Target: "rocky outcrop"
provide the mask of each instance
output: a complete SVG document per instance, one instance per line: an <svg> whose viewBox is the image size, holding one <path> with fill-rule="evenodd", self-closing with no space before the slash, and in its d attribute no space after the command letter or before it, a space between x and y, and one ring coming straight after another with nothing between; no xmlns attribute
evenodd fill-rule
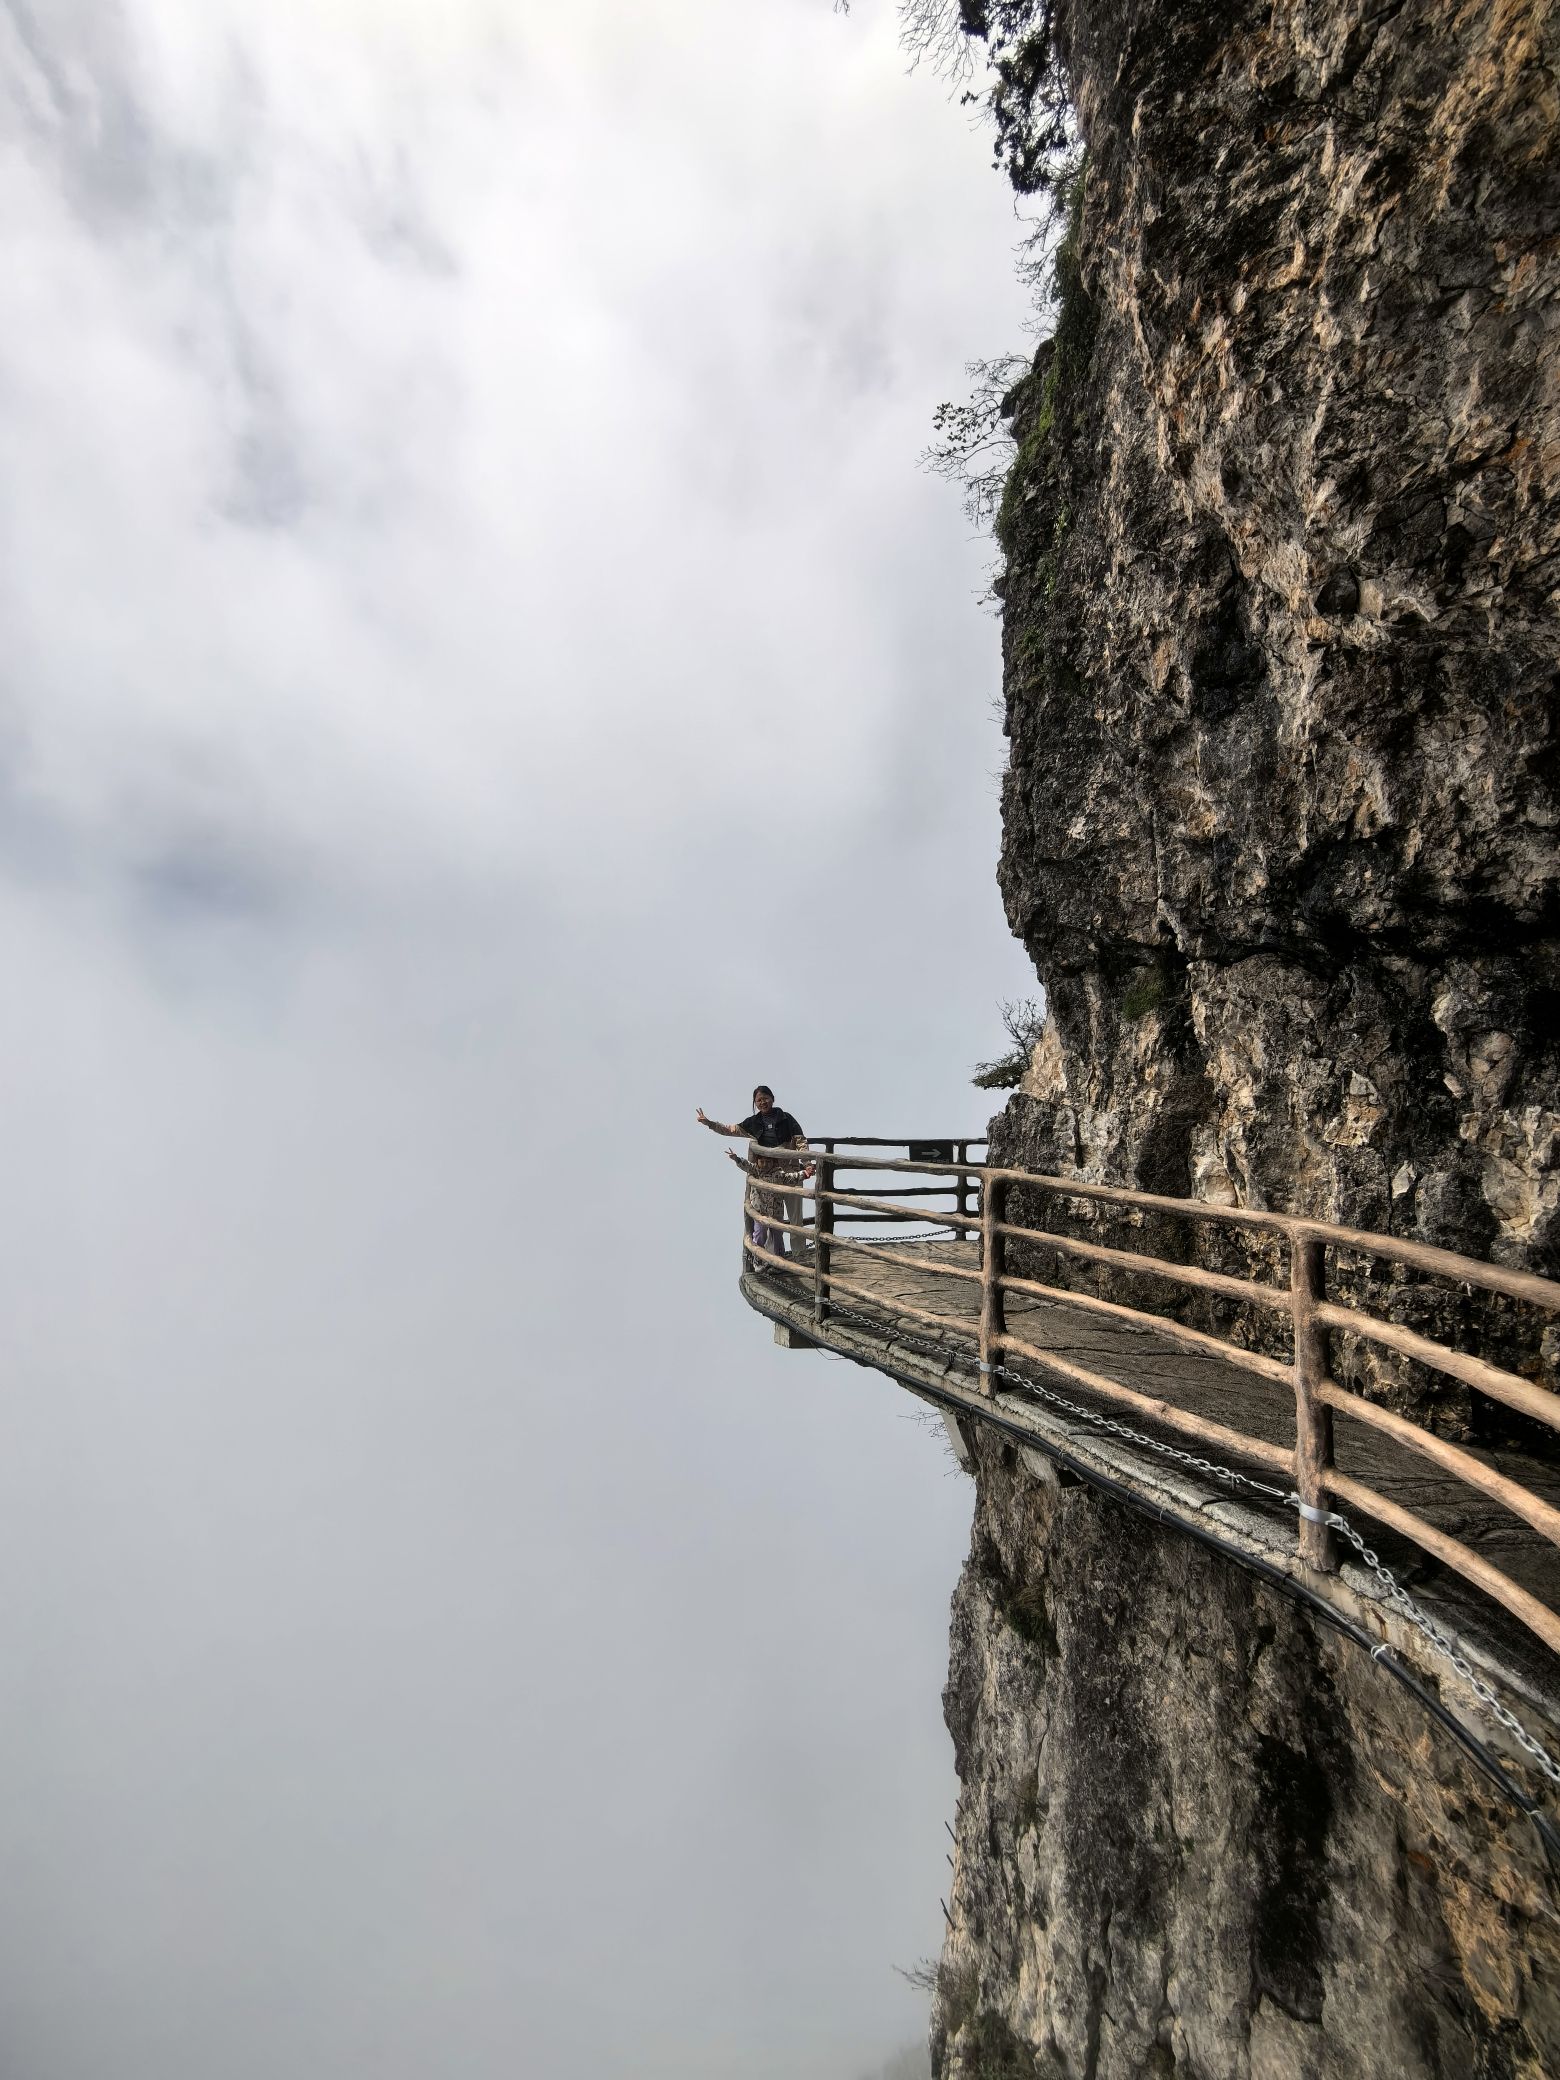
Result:
<svg viewBox="0 0 1560 2080"><path fill-rule="evenodd" d="M1534 1831L1471 1767L1459 1747L1362 1653L1216 1555L1083 1487L1060 1489L1027 1473L1011 1448L982 1432L972 1552L955 1601L946 1712L962 1784L948 1934L933 2017L933 2056L943 2080L1536 2080L1560 2070L1560 1920Z"/></svg>
<svg viewBox="0 0 1560 2080"><path fill-rule="evenodd" d="M1559 19L1538 0L1459 10L1447 5L1167 6L1076 0L1059 21L1087 152L1061 270L1061 322L1014 401L1019 455L1001 515L1008 736L1000 880L1009 915L1046 984L1053 1030L995 1145L1014 1159L1174 1193L1317 1214L1548 1271L1560 1269L1560 902L1557 897L1560 515ZM1368 1368L1359 1382L1409 1403L1426 1384ZM1437 1404L1441 1427L1465 1430L1474 1412L1455 1394ZM1536 1372L1536 1346L1506 1354Z"/></svg>
<svg viewBox="0 0 1560 2080"><path fill-rule="evenodd" d="M1086 155L1073 188L1055 335L1011 400L1018 454L1000 514L1007 734L1000 887L1047 992L1050 1021L1021 1090L993 1127L992 1155L1038 1169L1379 1228L1553 1274L1560 1271L1560 903L1557 899L1560 515L1560 19L1539 0L1447 1L963 0L963 18L1001 47L1003 141L1050 51L1066 69ZM1534 1840L1423 1711L1357 1652L1223 1559L1083 1488L1057 1491L990 1438L979 1445L973 1551L956 1599L947 1712L962 1778L957 1864L933 2035L944 2080L1460 2080L1560 2073L1559 1921ZM1378 1276L1371 1303L1555 1381L1554 1356L1525 1321ZM1343 1347L1333 1362L1356 1385L1455 1435L1492 1435L1494 1418L1463 1389ZM1241 1269L1245 1245L1164 1220L1152 1246ZM1112 1237L1126 1219L1075 1205L1065 1217Z"/></svg>

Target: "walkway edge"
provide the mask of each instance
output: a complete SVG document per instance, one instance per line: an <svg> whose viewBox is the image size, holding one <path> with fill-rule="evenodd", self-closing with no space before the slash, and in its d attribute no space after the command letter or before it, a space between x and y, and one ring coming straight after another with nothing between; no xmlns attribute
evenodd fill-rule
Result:
<svg viewBox="0 0 1560 2080"><path fill-rule="evenodd" d="M1467 1685L1428 1650L1419 1632L1387 1605L1373 1577L1347 1560L1339 1572L1322 1575L1300 1560L1296 1526L1290 1513L1213 1489L1117 1440L1098 1437L1084 1425L1064 1420L1019 1394L983 1396L973 1375L951 1359L932 1359L922 1349L878 1338L838 1318L816 1323L810 1299L793 1298L768 1280L745 1271L740 1280L741 1296L757 1313L804 1336L808 1343L885 1374L940 1411L998 1427L1016 1442L1042 1452L1153 1518L1205 1540L1212 1534L1223 1551L1266 1577L1279 1576L1310 1604L1322 1606L1344 1627L1389 1650L1473 1742L1493 1750L1524 1785L1530 1778L1523 1753L1482 1712ZM1498 1657L1452 1613L1436 1612L1459 1636L1463 1650L1479 1675L1542 1735L1560 1736L1560 1693Z"/></svg>

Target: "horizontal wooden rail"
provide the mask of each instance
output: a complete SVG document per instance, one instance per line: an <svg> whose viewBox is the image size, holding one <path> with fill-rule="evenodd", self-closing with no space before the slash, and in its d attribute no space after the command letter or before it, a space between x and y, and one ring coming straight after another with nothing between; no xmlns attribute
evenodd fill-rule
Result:
<svg viewBox="0 0 1560 2080"><path fill-rule="evenodd" d="M1276 1214L1265 1210L1227 1206L975 1162L861 1159L850 1166L888 1173L954 1176L965 1173L977 1180L995 1179L1056 1194L1268 1232L1287 1240L1303 1234L1333 1246L1394 1261L1461 1284L1471 1284L1560 1313L1560 1282L1476 1260L1430 1245L1299 1216Z"/></svg>
<svg viewBox="0 0 1560 2080"><path fill-rule="evenodd" d="M815 1199L817 1189L810 1183L799 1180L792 1180L750 1169L747 1173L754 1191L802 1198Z"/></svg>
<svg viewBox="0 0 1560 2080"><path fill-rule="evenodd" d="M1247 1349L1225 1339L1189 1327L1169 1318L1071 1289L1005 1274L1000 1281L1003 1291L1022 1293L1124 1321L1202 1354L1209 1355L1288 1388L1292 1378L1291 1364Z"/></svg>
<svg viewBox="0 0 1560 2080"><path fill-rule="evenodd" d="M746 1245L749 1253L754 1259L773 1266L791 1275L811 1279L813 1275L812 1267L784 1254L763 1248L750 1241Z"/></svg>
<svg viewBox="0 0 1560 2080"><path fill-rule="evenodd" d="M982 1281L981 1271L908 1254L899 1247L878 1247L866 1241L836 1236L835 1248L887 1262L899 1267L938 1275L979 1285ZM973 1319L969 1325L973 1333Z"/></svg>
<svg viewBox="0 0 1560 2080"><path fill-rule="evenodd" d="M1550 1540L1560 1545L1560 1510L1465 1450L1390 1410L1350 1392L1329 1380L1318 1387L1318 1396L1327 1406L1394 1440L1454 1474L1466 1485L1490 1497L1521 1517Z"/></svg>
<svg viewBox="0 0 1560 2080"><path fill-rule="evenodd" d="M1288 1314L1291 1305L1289 1292L1269 1285L1137 1253L1004 1223L1000 1228L1004 1237L1029 1241L1087 1261L1099 1262L1121 1270L1163 1278L1193 1288Z"/></svg>
<svg viewBox="0 0 1560 2080"><path fill-rule="evenodd" d="M1554 1312L1560 1312L1560 1283L1541 1276L1483 1262L1443 1249L1402 1238L1376 1234L1297 1217L1290 1223L1296 1232L1306 1234L1337 1248L1395 1262L1454 1283L1474 1285Z"/></svg>
<svg viewBox="0 0 1560 2080"><path fill-rule="evenodd" d="M1182 1199L984 1163L943 1159L919 1161L865 1157L847 1159L850 1166L888 1174L955 1175L962 1171L978 1179L997 1179L1011 1184L1035 1187L1061 1196L1125 1204L1145 1210L1180 1214L1196 1219L1225 1221L1234 1225L1269 1230L1283 1235L1296 1225L1318 1225L1262 1210L1216 1205L1210 1202ZM1352 1238L1357 1231L1339 1229L1340 1239Z"/></svg>
<svg viewBox="0 0 1560 2080"><path fill-rule="evenodd" d="M959 1188L956 1184L916 1184L906 1191L894 1193L894 1204L905 1198L952 1198ZM835 1163L836 1171L852 1168L848 1163ZM835 1194L848 1199L850 1194Z"/></svg>
<svg viewBox="0 0 1560 2080"><path fill-rule="evenodd" d="M1250 1461L1255 1461L1287 1475L1292 1472L1292 1454L1289 1450L1178 1408L1160 1398L1126 1387L1120 1382L1007 1333L1001 1338L1002 1351L1030 1360L1117 1405L1132 1408L1138 1415Z"/></svg>
<svg viewBox="0 0 1560 2080"><path fill-rule="evenodd" d="M871 1214L893 1215L904 1211L899 1199L886 1200L850 1191L842 1192L830 1189L823 1195L838 1208L846 1207ZM911 1216L924 1222L932 1223L932 1212ZM936 1225L949 1225L946 1221Z"/></svg>
<svg viewBox="0 0 1560 2080"><path fill-rule="evenodd" d="M1126 1321L1181 1345L1288 1387L1292 1374L1288 1364L1151 1312L1007 1274L1000 1281L1003 1291L1024 1293ZM901 1249L881 1248L839 1237L835 1245L903 1267L976 1284L982 1283L982 1272L935 1259L908 1255ZM1031 1233L1003 1225L1001 1231L1006 1235Z"/></svg>
<svg viewBox="0 0 1560 2080"><path fill-rule="evenodd" d="M1441 1345L1400 1325L1352 1309L1325 1303L1317 1308L1317 1319L1325 1325L1359 1335L1459 1379L1509 1407L1553 1427L1560 1428L1560 1395L1466 1353Z"/></svg>
<svg viewBox="0 0 1560 2080"><path fill-rule="evenodd" d="M1367 1515L1413 1541L1503 1605L1554 1651L1560 1654L1560 1616L1463 1543L1360 1482L1330 1469L1325 1476L1325 1488L1338 1502Z"/></svg>
<svg viewBox="0 0 1560 2080"><path fill-rule="evenodd" d="M925 1134L905 1137L855 1136L817 1136L807 1137L809 1147L831 1152L848 1147L895 1147L908 1148L912 1145L948 1144L954 1147L975 1148L989 1145L987 1136L958 1134L952 1135Z"/></svg>

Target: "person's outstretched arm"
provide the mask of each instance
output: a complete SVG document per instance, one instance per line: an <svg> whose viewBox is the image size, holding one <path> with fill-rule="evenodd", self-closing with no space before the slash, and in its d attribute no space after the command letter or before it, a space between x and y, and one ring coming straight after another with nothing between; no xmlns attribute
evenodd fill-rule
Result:
<svg viewBox="0 0 1560 2080"><path fill-rule="evenodd" d="M717 1134L737 1137L744 1133L744 1128L741 1124L730 1125L717 1122L707 1116L702 1107L696 1109L696 1118L699 1123Z"/></svg>

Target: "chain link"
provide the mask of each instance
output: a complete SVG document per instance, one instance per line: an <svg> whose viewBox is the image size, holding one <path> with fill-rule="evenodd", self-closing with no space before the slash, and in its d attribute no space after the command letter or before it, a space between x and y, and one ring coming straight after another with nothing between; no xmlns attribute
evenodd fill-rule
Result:
<svg viewBox="0 0 1560 2080"><path fill-rule="evenodd" d="M1325 1523L1352 1544L1365 1568L1376 1578L1389 1605L1398 1611L1466 1684L1480 1705L1522 1749L1547 1780L1560 1787L1560 1765L1504 1704L1487 1681L1476 1672L1456 1638L1423 1610L1343 1514L1329 1511ZM1256 1492L1298 1511L1301 1496L1167 1443L1080 1404L1041 1381L997 1365L995 1375L1102 1432L1125 1440L1232 1487ZM942 1358L961 1355L943 1344L895 1328L894 1342ZM883 1321L829 1302L830 1317L853 1322L874 1333L882 1333ZM1375 1653L1387 1651L1384 1642Z"/></svg>

